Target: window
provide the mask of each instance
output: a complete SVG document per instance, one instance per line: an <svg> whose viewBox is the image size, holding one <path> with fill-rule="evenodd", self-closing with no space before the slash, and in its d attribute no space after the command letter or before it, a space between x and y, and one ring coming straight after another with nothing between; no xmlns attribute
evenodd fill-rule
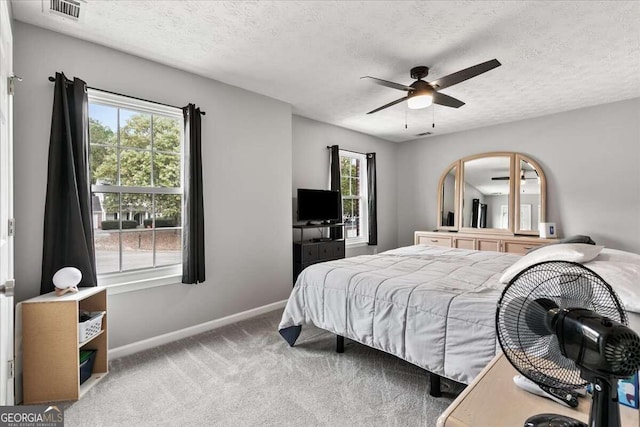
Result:
<svg viewBox="0 0 640 427"><path fill-rule="evenodd" d="M178 274L182 260L182 210L183 118L181 110L98 91L89 90L90 166L96 267L100 284L113 284Z"/></svg>
<svg viewBox="0 0 640 427"><path fill-rule="evenodd" d="M347 244L365 243L368 239L367 217L368 207L367 209L366 155L340 150L341 181L341 185L343 212L343 221L345 225L346 240Z"/></svg>

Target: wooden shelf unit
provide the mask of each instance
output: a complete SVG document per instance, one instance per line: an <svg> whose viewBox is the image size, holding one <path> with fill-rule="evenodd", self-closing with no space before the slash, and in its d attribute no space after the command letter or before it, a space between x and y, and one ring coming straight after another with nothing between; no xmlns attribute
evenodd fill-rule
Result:
<svg viewBox="0 0 640 427"><path fill-rule="evenodd" d="M29 404L69 400L77 400L108 373L108 358L107 321L108 313L102 317L102 331L85 342L79 343L78 319L80 310L107 312L107 293L104 287L82 288L78 293L65 295L58 297L51 293L21 302L22 318L23 365L23 404ZM91 377L80 386L79 353L80 349L97 350Z"/></svg>

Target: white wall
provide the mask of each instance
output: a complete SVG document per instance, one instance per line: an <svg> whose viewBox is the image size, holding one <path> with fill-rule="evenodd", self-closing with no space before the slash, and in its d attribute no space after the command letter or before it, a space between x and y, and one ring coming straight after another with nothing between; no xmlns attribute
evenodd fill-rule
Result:
<svg viewBox="0 0 640 427"><path fill-rule="evenodd" d="M398 144L346 129L298 116L293 116L293 176L291 198L296 197L298 188L312 188L323 189L328 188L329 180L329 150L325 147L338 144L343 149L364 153L371 152L376 152L378 228L378 247L367 247L347 248L346 255L351 256L363 254L372 254L375 250L379 252L397 247L397 241L396 156L398 148Z"/></svg>
<svg viewBox="0 0 640 427"><path fill-rule="evenodd" d="M291 291L291 106L279 101L97 45L17 22L15 34L15 73L25 79L17 87L15 101L15 210L17 221L16 250L16 271L17 299L22 300L39 294L44 209L49 135L54 86L46 79L57 71L84 79L91 86L179 106L193 102L207 112L202 121L202 139L205 217L207 282L196 286L179 284L109 296L109 339L111 348L205 322L285 299Z"/></svg>
<svg viewBox="0 0 640 427"><path fill-rule="evenodd" d="M513 151L525 153L539 162L547 177L547 221L557 223L561 237L580 233L590 235L597 243L620 249L640 252L640 98L636 98L557 114L462 132L420 139L401 144L398 154L398 206L404 207L398 211L399 246L412 244L414 230L430 230L436 226L438 179L448 165L459 158L478 153L493 151Z"/></svg>

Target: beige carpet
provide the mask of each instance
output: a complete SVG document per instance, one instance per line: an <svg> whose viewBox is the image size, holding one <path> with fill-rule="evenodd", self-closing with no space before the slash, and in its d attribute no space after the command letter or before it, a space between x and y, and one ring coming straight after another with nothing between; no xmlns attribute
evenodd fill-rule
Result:
<svg viewBox="0 0 640 427"><path fill-rule="evenodd" d="M112 361L109 375L79 401L65 406L65 426L336 426L435 426L437 417L452 402L452 395L436 399L428 395L428 374L419 368L387 354L347 340L344 354L335 354L335 336L319 329L304 326L295 348L289 347L276 331L282 311L276 311L262 316ZM443 382L443 388L461 389L459 385Z"/></svg>

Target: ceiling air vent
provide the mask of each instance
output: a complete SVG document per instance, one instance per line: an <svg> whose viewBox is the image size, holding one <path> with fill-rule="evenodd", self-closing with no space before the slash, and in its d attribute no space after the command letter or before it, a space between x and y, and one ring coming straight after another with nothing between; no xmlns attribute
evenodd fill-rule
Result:
<svg viewBox="0 0 640 427"><path fill-rule="evenodd" d="M417 136L427 136L432 134L432 132L425 132L421 133L416 135Z"/></svg>
<svg viewBox="0 0 640 427"><path fill-rule="evenodd" d="M81 5L87 2L80 0L50 0L50 6L49 11L54 14L65 18L69 18L77 21L80 17L81 9Z"/></svg>

